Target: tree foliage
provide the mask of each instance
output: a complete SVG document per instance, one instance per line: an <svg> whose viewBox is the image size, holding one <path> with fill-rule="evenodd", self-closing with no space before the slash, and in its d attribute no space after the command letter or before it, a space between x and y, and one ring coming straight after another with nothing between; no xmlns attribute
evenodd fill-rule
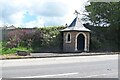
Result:
<svg viewBox="0 0 120 80"><path fill-rule="evenodd" d="M120 23L120 14L119 16L120 12L120 2L108 2L110 3L106 2L93 2L89 3L92 4L85 7L87 12L89 13L87 17L89 17L87 19L91 21L94 25L100 26L103 25L103 26L108 24L112 25L116 25Z"/></svg>
<svg viewBox="0 0 120 80"><path fill-rule="evenodd" d="M111 51L120 51L120 45L119 47L120 43L120 14L119 16L120 12L120 2L90 2L90 5L89 5L85 7L87 12L88 12L88 14L85 19L86 20L90 21L90 25L92 22L92 24L96 30L93 30L95 34L94 38L91 39L95 39L92 41L98 40L97 43L98 41L101 46L103 50L104 49ZM102 31L104 29L100 29L102 27L106 27L106 30ZM100 27L100 28L96 28L96 27ZM95 38L96 37L98 38Z"/></svg>

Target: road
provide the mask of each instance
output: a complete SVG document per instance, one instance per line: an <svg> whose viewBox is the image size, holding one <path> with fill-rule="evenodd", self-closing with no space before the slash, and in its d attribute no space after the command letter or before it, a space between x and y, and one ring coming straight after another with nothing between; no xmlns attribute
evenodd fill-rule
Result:
<svg viewBox="0 0 120 80"><path fill-rule="evenodd" d="M69 57L65 57L47 58L43 58L31 59L27 59L9 60L3 60L2 65L3 65L2 70L2 77L5 78L118 78L118 55L100 55L98 56L81 56Z"/></svg>

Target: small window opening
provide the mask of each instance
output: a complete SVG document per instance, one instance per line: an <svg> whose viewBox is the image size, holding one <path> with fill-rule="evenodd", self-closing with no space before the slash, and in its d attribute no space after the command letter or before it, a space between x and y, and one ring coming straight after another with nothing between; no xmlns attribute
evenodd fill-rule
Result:
<svg viewBox="0 0 120 80"><path fill-rule="evenodd" d="M70 43L71 41L71 34L69 32L66 36L66 43Z"/></svg>
<svg viewBox="0 0 120 80"><path fill-rule="evenodd" d="M68 38L67 40L69 43L70 39L70 34L68 34Z"/></svg>

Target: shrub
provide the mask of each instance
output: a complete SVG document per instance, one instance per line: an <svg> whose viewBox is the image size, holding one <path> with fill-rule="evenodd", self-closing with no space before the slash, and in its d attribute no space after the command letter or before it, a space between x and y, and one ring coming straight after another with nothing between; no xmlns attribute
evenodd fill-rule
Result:
<svg viewBox="0 0 120 80"><path fill-rule="evenodd" d="M20 50L25 51L32 51L31 47L30 49L28 49L24 47L17 47L15 48L3 48L2 51L2 55L7 54L14 54L18 51L22 51Z"/></svg>
<svg viewBox="0 0 120 80"><path fill-rule="evenodd" d="M2 53L2 41L0 41L0 56Z"/></svg>
<svg viewBox="0 0 120 80"><path fill-rule="evenodd" d="M47 27L43 28L27 29L18 29L20 28L10 31L8 31L7 36L7 41L4 46L2 50L3 50L3 54L15 53L16 51L17 50L23 48L26 50L31 50L29 51L33 50L34 52L38 51L36 52L47 52L45 51L49 52L56 51L60 50L61 40L61 35L59 31L60 30L66 28L62 26L59 27Z"/></svg>

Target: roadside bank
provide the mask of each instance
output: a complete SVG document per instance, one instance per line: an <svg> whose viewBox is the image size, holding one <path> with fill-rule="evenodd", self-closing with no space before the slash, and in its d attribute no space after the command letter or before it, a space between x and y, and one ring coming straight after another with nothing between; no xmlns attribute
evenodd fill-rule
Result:
<svg viewBox="0 0 120 80"><path fill-rule="evenodd" d="M14 54L12 55L0 55L0 60L13 59L23 59L36 58L46 58L59 57L66 57L79 56L93 56L97 55L95 56L100 55L111 55L120 54L120 52L105 52L93 53L89 53L84 52L80 53L30 53L30 55L26 56L19 56Z"/></svg>

